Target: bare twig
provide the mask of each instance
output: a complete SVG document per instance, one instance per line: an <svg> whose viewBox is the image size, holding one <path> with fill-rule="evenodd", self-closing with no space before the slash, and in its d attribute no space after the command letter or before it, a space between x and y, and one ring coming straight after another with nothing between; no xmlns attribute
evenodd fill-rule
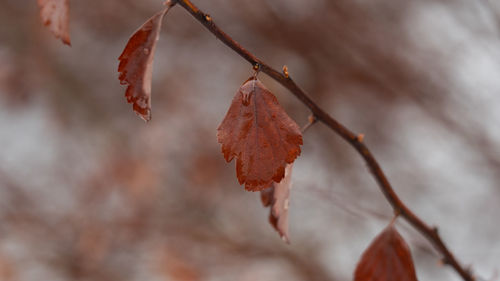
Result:
<svg viewBox="0 0 500 281"><path fill-rule="evenodd" d="M316 104L292 79L286 68L282 73L274 69L251 53L235 41L215 24L211 16L198 9L190 0L175 0L185 9L221 41L262 72L265 73L286 88L311 110L314 117L334 131L353 147L360 155L364 159L378 184L382 192L392 207L395 213L407 221L425 237L435 247L438 252L442 254L443 262L449 265L466 281L474 281L471 271L462 267L440 237L436 227L431 227L411 211L401 200L395 192L377 161L363 141L363 135L356 134L337 121Z"/></svg>

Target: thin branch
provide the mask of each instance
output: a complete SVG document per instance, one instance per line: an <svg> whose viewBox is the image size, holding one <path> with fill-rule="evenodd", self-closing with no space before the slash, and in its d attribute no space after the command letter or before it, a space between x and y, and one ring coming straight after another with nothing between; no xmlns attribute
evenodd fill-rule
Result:
<svg viewBox="0 0 500 281"><path fill-rule="evenodd" d="M262 72L265 73L286 88L311 110L314 117L334 131L353 147L365 161L369 169L373 175L385 197L392 207L395 213L406 220L426 238L435 247L438 252L442 254L443 262L449 265L466 281L474 281L471 271L462 267L440 237L436 227L431 227L411 211L401 200L395 192L386 176L377 161L363 141L363 135L356 134L337 121L316 104L290 77L285 67L283 73L274 69L263 61L258 58L235 41L215 24L211 16L198 9L193 3L188 0L177 0L177 3L185 9L221 41Z"/></svg>

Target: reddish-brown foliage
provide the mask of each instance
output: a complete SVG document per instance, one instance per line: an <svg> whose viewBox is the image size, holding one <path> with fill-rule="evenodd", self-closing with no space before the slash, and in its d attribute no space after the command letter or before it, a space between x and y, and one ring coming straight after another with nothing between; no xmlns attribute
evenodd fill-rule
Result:
<svg viewBox="0 0 500 281"><path fill-rule="evenodd" d="M271 207L269 216L269 220L271 224L280 235L280 236L286 243L290 243L288 228L288 219L289 199L291 186L291 176L293 165L294 164L290 164L286 166L284 179L278 183L273 183L271 188L267 189L261 191L261 199L264 206L266 207L270 206Z"/></svg>
<svg viewBox="0 0 500 281"><path fill-rule="evenodd" d="M222 151L227 162L229 162L235 157L237 158L236 165L237 176L240 184L245 184L245 189L251 191L258 191L270 187L272 182L280 182L285 174L285 165L293 162L300 153L300 146L303 142L299 126L290 118L279 104L275 96L257 79L252 77L245 82L240 88L233 99L232 103L224 119L218 128L218 140L222 147Z"/></svg>
<svg viewBox="0 0 500 281"><path fill-rule="evenodd" d="M354 281L417 281L414 265L409 248L402 237L391 224L382 233L377 236L368 248L363 254L357 266L354 276Z"/></svg>
<svg viewBox="0 0 500 281"><path fill-rule="evenodd" d="M44 25L49 27L51 31L55 37L61 39L64 44L71 45L70 41L69 30L69 0L37 0L40 10L40 15Z"/></svg>
<svg viewBox="0 0 500 281"><path fill-rule="evenodd" d="M148 121L151 119L151 85L154 55L161 28L162 20L169 8L169 7L156 14L145 22L130 38L124 50L119 58L120 61L118 69L120 73L119 79L121 84L128 86L125 95L128 102L133 104L133 109L143 120Z"/></svg>

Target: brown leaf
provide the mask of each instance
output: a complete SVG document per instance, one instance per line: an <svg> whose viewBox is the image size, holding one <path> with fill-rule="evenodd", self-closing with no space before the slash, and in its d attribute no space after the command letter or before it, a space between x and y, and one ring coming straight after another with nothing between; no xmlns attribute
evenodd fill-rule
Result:
<svg viewBox="0 0 500 281"><path fill-rule="evenodd" d="M264 206L266 207L271 206L269 220L271 224L280 235L280 236L286 243L290 243L289 237L288 226L288 217L289 199L291 186L291 176L293 164L287 164L285 171L285 177L281 182L277 183L273 183L271 187L267 189L261 190L261 199Z"/></svg>
<svg viewBox="0 0 500 281"><path fill-rule="evenodd" d="M235 157L237 158L236 165L237 176L240 184L245 184L245 189L251 191L258 191L270 187L272 182L280 182L285 173L285 167L287 163L292 163L300 153L300 146L303 142L299 126L290 118L279 104L275 96L257 79L252 77L245 82L240 88L233 99L232 103L224 119L218 128L218 140L222 147L222 151L227 162L229 162Z"/></svg>
<svg viewBox="0 0 500 281"><path fill-rule="evenodd" d="M408 246L402 237L391 224L382 233L377 236L368 248L363 254L356 268L354 279L356 281L416 281L417 279L410 251Z"/></svg>
<svg viewBox="0 0 500 281"><path fill-rule="evenodd" d="M159 38L162 21L170 6L156 14L145 22L130 38L125 48L119 58L120 61L118 69L120 73L119 79L121 84L128 86L125 95L128 102L133 104L133 109L143 120L148 121L151 119L151 86L153 65L154 53L156 48L156 44Z"/></svg>
<svg viewBox="0 0 500 281"><path fill-rule="evenodd" d="M71 45L70 41L69 30L69 0L37 0L40 10L40 14L42 21L45 26L48 26L55 37L61 39L64 44Z"/></svg>

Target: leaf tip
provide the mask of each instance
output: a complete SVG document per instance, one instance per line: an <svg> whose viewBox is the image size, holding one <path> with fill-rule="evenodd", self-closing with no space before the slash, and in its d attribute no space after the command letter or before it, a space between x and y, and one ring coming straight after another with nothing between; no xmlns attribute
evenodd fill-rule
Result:
<svg viewBox="0 0 500 281"><path fill-rule="evenodd" d="M148 123L151 119L151 115L149 111L148 113L144 115L137 113L136 114L144 121L146 122L144 123Z"/></svg>
<svg viewBox="0 0 500 281"><path fill-rule="evenodd" d="M280 233L281 238L286 244L290 245L291 243L291 242L288 236Z"/></svg>
<svg viewBox="0 0 500 281"><path fill-rule="evenodd" d="M66 45L71 46L69 31L69 0L37 0L40 11L40 15L43 25L48 27L53 35L58 39L59 39Z"/></svg>

